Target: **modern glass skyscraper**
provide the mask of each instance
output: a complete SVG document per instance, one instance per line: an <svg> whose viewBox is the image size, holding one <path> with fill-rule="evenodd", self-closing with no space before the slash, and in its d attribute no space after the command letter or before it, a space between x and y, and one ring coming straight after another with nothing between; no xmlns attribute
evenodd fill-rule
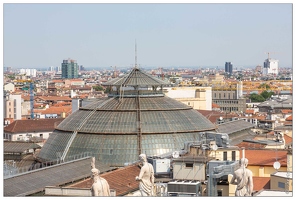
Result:
<svg viewBox="0 0 296 200"><path fill-rule="evenodd" d="M233 70L233 66L231 62L226 62L225 65L225 72L230 73L228 74L232 74Z"/></svg>
<svg viewBox="0 0 296 200"><path fill-rule="evenodd" d="M63 60L62 67L62 78L70 78L70 79L74 78L78 78L78 66L76 60L69 59L67 60Z"/></svg>

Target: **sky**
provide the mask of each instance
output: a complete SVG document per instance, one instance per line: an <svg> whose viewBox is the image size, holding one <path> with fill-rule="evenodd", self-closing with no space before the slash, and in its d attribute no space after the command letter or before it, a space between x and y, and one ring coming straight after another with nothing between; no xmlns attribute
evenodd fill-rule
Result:
<svg viewBox="0 0 296 200"><path fill-rule="evenodd" d="M225 62L232 62L235 67L253 67L264 64L264 60L268 58L268 51L270 58L279 60L279 67L292 67L293 32L293 4L288 2L284 3L152 3L81 3L77 2L71 3L12 3L8 1L3 4L3 67L22 68L47 68L51 66L61 66L62 61L69 58L77 61L78 65L82 65L86 68L116 66L120 68L131 67L135 65L135 45L137 45L137 63L141 68L150 67L207 67L215 66L224 67Z"/></svg>

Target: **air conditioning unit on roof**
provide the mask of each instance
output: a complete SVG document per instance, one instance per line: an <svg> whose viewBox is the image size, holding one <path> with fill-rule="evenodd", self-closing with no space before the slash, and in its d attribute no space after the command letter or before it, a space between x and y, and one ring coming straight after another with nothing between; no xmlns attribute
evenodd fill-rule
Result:
<svg viewBox="0 0 296 200"><path fill-rule="evenodd" d="M201 182L197 181L170 181L172 182L168 182L167 186L168 188L168 195L171 196L175 196L173 195L180 196L187 195L196 196L200 196L201 192Z"/></svg>

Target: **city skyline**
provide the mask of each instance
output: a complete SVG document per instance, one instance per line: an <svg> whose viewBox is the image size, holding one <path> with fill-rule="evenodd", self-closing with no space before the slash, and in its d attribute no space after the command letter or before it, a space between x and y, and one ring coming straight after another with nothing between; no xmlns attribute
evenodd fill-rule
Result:
<svg viewBox="0 0 296 200"><path fill-rule="evenodd" d="M75 3L23 3L3 3L3 27L4 41L3 67L24 68L44 68L52 66L61 66L62 60L70 58L76 60L78 65L82 65L86 68L115 66L119 67L132 67L135 63L135 42L137 46L137 64L144 68L148 67L197 66L203 67L216 66L223 67L226 62L232 62L235 67L263 65L264 61L268 56L268 51L271 58L279 60L279 67L292 67L292 3L279 3L275 4L269 3L219 3L143 3L139 4L133 3Z"/></svg>

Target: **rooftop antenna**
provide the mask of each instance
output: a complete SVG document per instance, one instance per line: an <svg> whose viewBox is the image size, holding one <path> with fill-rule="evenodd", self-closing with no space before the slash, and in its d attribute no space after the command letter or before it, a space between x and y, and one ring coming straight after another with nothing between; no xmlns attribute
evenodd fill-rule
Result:
<svg viewBox="0 0 296 200"><path fill-rule="evenodd" d="M137 68L137 44L135 39L135 68Z"/></svg>

